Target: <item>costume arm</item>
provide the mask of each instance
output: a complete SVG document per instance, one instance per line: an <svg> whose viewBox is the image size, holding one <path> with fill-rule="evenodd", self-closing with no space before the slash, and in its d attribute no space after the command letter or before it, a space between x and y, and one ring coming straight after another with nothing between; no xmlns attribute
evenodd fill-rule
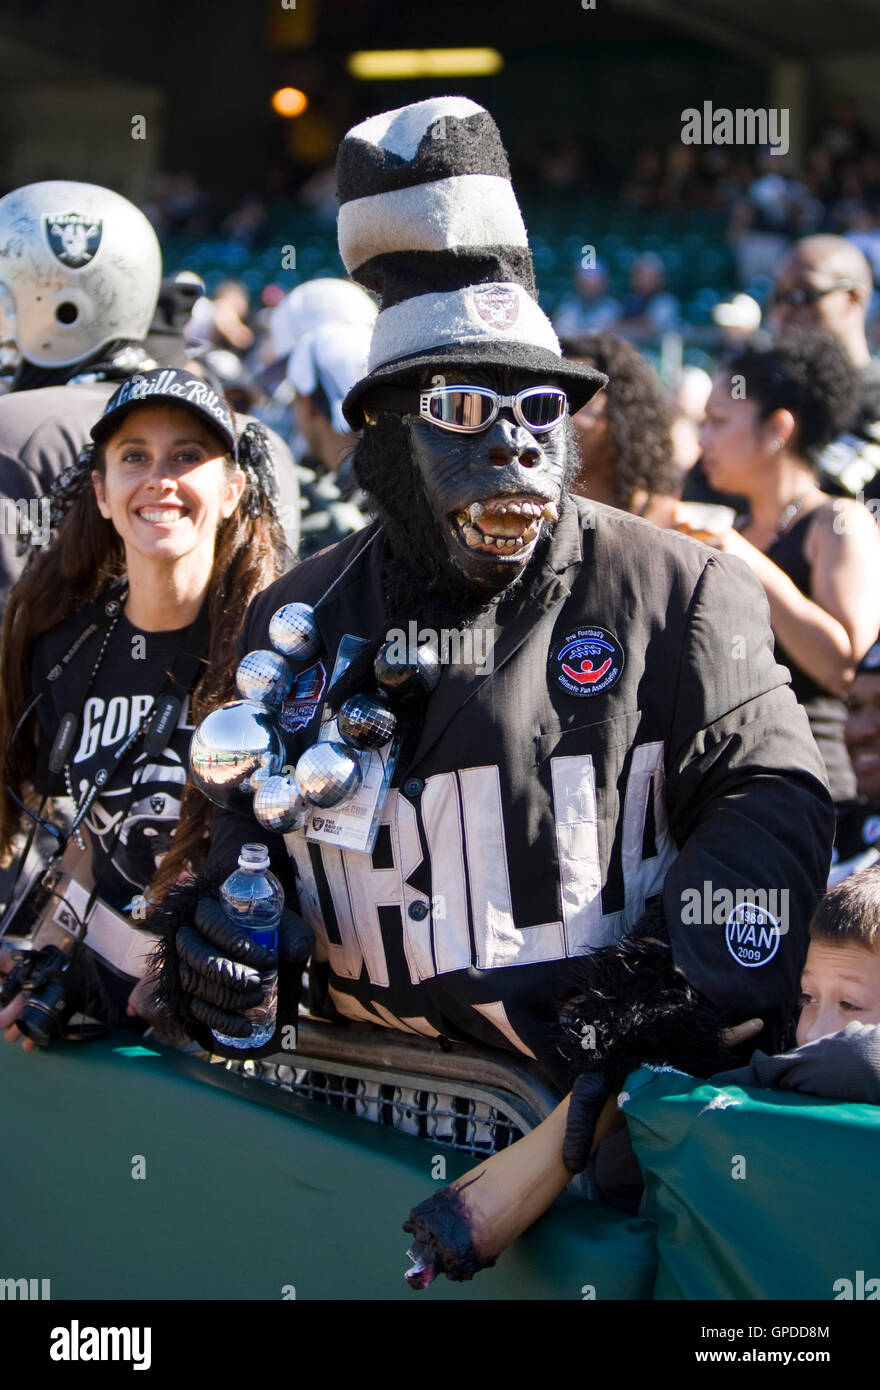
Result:
<svg viewBox="0 0 880 1390"><path fill-rule="evenodd" d="M283 886L286 907L296 912L298 906L295 877L283 837L264 828L249 811L240 812L214 807L212 814L209 852L198 876L201 881L218 885L236 868L242 844L253 842L266 844L269 852L271 869ZM281 1030L286 1023L296 1023L303 965L301 960L287 961L282 956L279 963L278 1026L276 1037L281 1036ZM254 624L254 600L249 607L238 643L238 659L262 644ZM206 1046L219 1050L203 1028L192 1033ZM248 1055L254 1056L277 1049L276 1043Z"/></svg>
<svg viewBox="0 0 880 1390"><path fill-rule="evenodd" d="M679 667L667 760L667 801L671 833L680 851L667 876L662 896L675 962L688 979L713 1002L730 1025L755 1016L764 1019L761 1046L775 1051L796 1000L810 917L826 881L835 821L822 762L803 712L787 683L785 671L774 660L767 601L757 581L737 558L719 554L709 559L695 589ZM763 903L779 926L776 932L766 918L750 924L743 908L734 913L738 897Z"/></svg>

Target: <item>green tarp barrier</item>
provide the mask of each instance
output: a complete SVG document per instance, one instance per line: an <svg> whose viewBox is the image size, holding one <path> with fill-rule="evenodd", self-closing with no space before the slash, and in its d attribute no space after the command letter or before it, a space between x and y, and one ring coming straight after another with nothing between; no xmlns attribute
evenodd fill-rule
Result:
<svg viewBox="0 0 880 1390"><path fill-rule="evenodd" d="M656 1261L653 1223L568 1196L490 1269L464 1285L438 1279L426 1293L415 1294L404 1283L408 1239L400 1227L410 1208L432 1192L432 1159L443 1147L286 1094L271 1105L272 1087L231 1077L222 1069L176 1053L132 1044L131 1035L86 1045L57 1044L36 1056L0 1043L0 1278L50 1279L52 1299L282 1299L293 1287L297 1299L582 1299L592 1287L598 1300L651 1298ZM447 1151L447 1182L474 1165L475 1160Z"/></svg>
<svg viewBox="0 0 880 1390"><path fill-rule="evenodd" d="M627 1079L625 1111L634 1148L646 1179L645 1214L657 1222L659 1265L654 1297L660 1299L834 1300L851 1289L854 1298L880 1294L880 1107L828 1101L788 1092L711 1086L681 1073L644 1068Z"/></svg>
<svg viewBox="0 0 880 1390"><path fill-rule="evenodd" d="M50 1279L52 1299L283 1299L365 1299L787 1299L877 1298L880 1282L880 1107L829 1102L784 1092L712 1086L678 1072L643 1069L627 1079L624 1112L646 1180L646 1206L639 1219L566 1196L491 1269L465 1285L438 1280L426 1294L412 1294L402 1279L407 1238L400 1228L409 1208L430 1193L435 1154L445 1154L447 1182L475 1162L441 1147L237 1077L181 1054L138 1045L122 1035L88 1046L57 1045L31 1057L5 1044L0 1049L0 1279Z"/></svg>

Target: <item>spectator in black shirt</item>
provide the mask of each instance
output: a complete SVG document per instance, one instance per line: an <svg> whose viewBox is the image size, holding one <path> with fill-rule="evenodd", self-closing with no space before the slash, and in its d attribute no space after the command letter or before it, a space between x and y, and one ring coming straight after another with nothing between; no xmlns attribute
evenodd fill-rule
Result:
<svg viewBox="0 0 880 1390"><path fill-rule="evenodd" d="M115 392L92 433L94 444L61 477L53 496L53 537L35 556L10 597L4 624L0 743L7 751L6 774L0 792L0 852L13 852L24 798L66 797L89 858L83 904L93 884L97 895L88 920L87 949L77 955L81 1007L119 1025L140 1003L135 988L153 938L139 927L146 899L199 861L207 833L207 804L185 785L188 744L193 725L210 707L234 695L235 639L249 600L283 571L284 544L274 507L277 488L264 434L254 423L237 439L233 413L206 383L181 369L156 369L128 379ZM160 748L146 740L152 715L171 697L172 732ZM77 719L60 774L49 769L49 755L66 715ZM0 1015L7 1040L16 1041L21 994ZM194 803L183 844L172 840L180 811L192 796ZM34 712L15 735L16 725L37 695Z"/></svg>

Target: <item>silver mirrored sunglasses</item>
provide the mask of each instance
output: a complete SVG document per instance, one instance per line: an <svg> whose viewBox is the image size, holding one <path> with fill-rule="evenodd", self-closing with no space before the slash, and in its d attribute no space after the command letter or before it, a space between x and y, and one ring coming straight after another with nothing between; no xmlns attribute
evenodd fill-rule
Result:
<svg viewBox="0 0 880 1390"><path fill-rule="evenodd" d="M500 395L489 388L460 384L437 387L420 391L389 387L379 388L369 396L369 405L417 415L442 428L453 432L474 433L486 429L495 421L501 409L511 409L516 420L532 433L546 432L559 424L567 413L568 405L566 394L558 387L542 386L531 387L511 396Z"/></svg>

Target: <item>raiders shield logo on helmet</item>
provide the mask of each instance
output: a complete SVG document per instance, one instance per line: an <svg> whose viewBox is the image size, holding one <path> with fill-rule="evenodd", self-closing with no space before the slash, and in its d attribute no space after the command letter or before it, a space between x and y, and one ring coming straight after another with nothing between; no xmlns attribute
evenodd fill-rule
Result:
<svg viewBox="0 0 880 1390"><path fill-rule="evenodd" d="M93 259L99 247L102 233L102 220L87 218L75 212L69 212L58 215L44 215L44 227L48 244L52 252L61 263L70 268L81 268Z"/></svg>
<svg viewBox="0 0 880 1390"><path fill-rule="evenodd" d="M504 330L512 327L518 319L520 306L517 289L499 286L481 286L472 290L472 298L475 309L480 318L492 328Z"/></svg>

